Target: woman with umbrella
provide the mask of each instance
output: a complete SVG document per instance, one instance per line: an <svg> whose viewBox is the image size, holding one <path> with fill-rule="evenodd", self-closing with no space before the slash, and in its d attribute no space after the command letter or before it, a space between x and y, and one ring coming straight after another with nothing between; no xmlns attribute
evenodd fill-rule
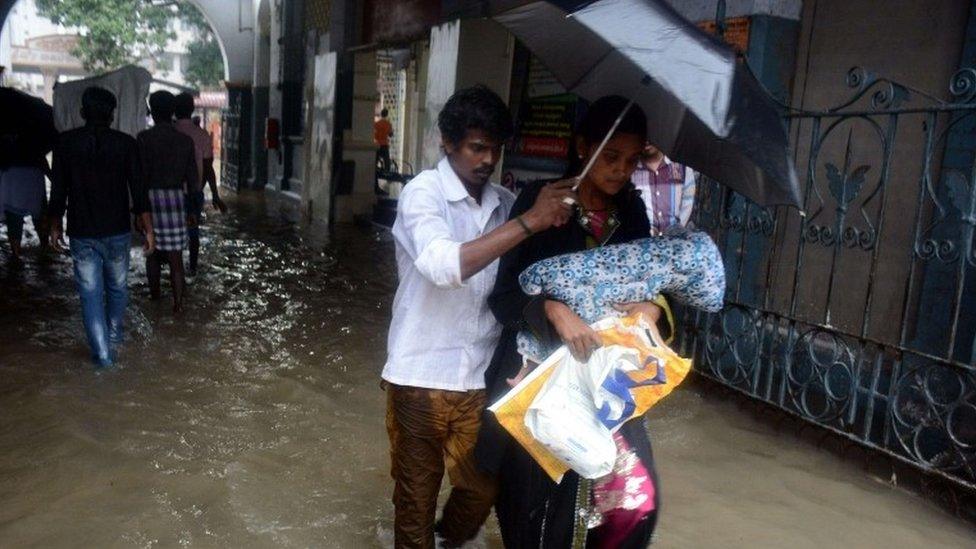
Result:
<svg viewBox="0 0 976 549"><path fill-rule="evenodd" d="M492 401L510 389L510 379L517 376L524 362L516 347L516 334L526 323L542 340L561 340L580 360L601 345L597 334L568 307L556 301L526 296L519 285L518 275L538 260L609 244L618 244L648 237L650 228L643 201L630 180L640 158L647 133L647 118L640 107L634 106L617 122L629 100L618 96L601 97L590 106L578 132L576 152L582 164L588 164L595 153L596 159L579 182L575 221L531 236L501 258L495 288L488 300L494 314L505 327L486 377ZM622 504L603 509L598 519L581 527L584 534L590 526L587 547L646 547L654 528L657 503L655 475L649 440L642 419L634 420L622 426L617 439L619 466L607 481L590 484L571 471L556 485L518 444L507 437L490 418L491 427L483 430L476 453L482 466L498 474L499 488L496 509L506 547L572 547L579 501L587 509L596 491L616 492ZM516 219L530 207L544 183L537 183L524 188L513 207L510 218ZM621 309L633 313L641 312L653 320L661 319L661 308L653 302L620 305ZM602 151L600 143L618 122Z"/></svg>

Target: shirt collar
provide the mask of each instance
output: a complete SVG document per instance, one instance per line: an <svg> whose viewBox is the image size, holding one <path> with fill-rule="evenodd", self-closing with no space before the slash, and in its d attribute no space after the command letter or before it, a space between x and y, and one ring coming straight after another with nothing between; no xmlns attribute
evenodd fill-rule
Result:
<svg viewBox="0 0 976 549"><path fill-rule="evenodd" d="M440 176L441 188L446 199L451 202L461 201L470 196L460 179L454 171L449 162L448 158L444 156L438 164L437 169Z"/></svg>
<svg viewBox="0 0 976 549"><path fill-rule="evenodd" d="M446 156L438 164L437 168L440 178L442 191L446 199L450 202L457 202L470 199L472 204L477 204L473 197L469 193L451 166ZM502 203L498 192L492 183L488 182L483 187L480 207L489 212L491 212Z"/></svg>
<svg viewBox="0 0 976 549"><path fill-rule="evenodd" d="M659 171L662 166L671 166L673 162L670 158L665 155L661 164L658 169ZM650 169L647 164L643 161L641 161L638 166L638 169L647 170L649 171Z"/></svg>

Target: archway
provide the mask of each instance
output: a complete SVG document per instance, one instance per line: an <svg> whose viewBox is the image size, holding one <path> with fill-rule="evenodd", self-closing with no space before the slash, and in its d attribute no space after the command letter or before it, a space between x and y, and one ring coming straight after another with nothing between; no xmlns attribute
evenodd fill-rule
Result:
<svg viewBox="0 0 976 549"><path fill-rule="evenodd" d="M207 20L214 32L224 58L225 80L230 84L243 86L251 83L254 76L254 9L253 0L236 0L237 7L229 7L227 0L186 0L197 7Z"/></svg>

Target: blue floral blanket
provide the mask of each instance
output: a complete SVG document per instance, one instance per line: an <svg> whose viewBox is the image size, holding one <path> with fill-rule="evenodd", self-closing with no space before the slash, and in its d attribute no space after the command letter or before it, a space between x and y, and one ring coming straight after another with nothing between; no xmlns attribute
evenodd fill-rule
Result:
<svg viewBox="0 0 976 549"><path fill-rule="evenodd" d="M623 244L611 245L545 259L529 266L519 277L520 286L527 295L542 295L565 303L588 324L603 318L622 315L612 306L616 304L649 301L662 294L685 305L713 312L722 309L725 290L725 270L717 247L706 233L675 227L665 235L646 238ZM517 335L518 349L523 357L540 363L559 347L558 342L550 347L543 345L530 330L524 329Z"/></svg>

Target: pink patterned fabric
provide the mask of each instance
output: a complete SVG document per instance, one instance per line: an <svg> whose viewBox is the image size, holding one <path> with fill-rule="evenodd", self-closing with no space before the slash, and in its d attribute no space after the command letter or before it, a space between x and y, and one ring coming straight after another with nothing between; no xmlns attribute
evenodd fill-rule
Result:
<svg viewBox="0 0 976 549"><path fill-rule="evenodd" d="M635 527L650 513L655 510L655 489L652 478L643 463L621 434L617 433L613 436L617 447L617 458L613 470L609 475L595 481L593 487L593 508L590 514L589 526L598 530L591 532L591 541L601 548L618 548Z"/></svg>

